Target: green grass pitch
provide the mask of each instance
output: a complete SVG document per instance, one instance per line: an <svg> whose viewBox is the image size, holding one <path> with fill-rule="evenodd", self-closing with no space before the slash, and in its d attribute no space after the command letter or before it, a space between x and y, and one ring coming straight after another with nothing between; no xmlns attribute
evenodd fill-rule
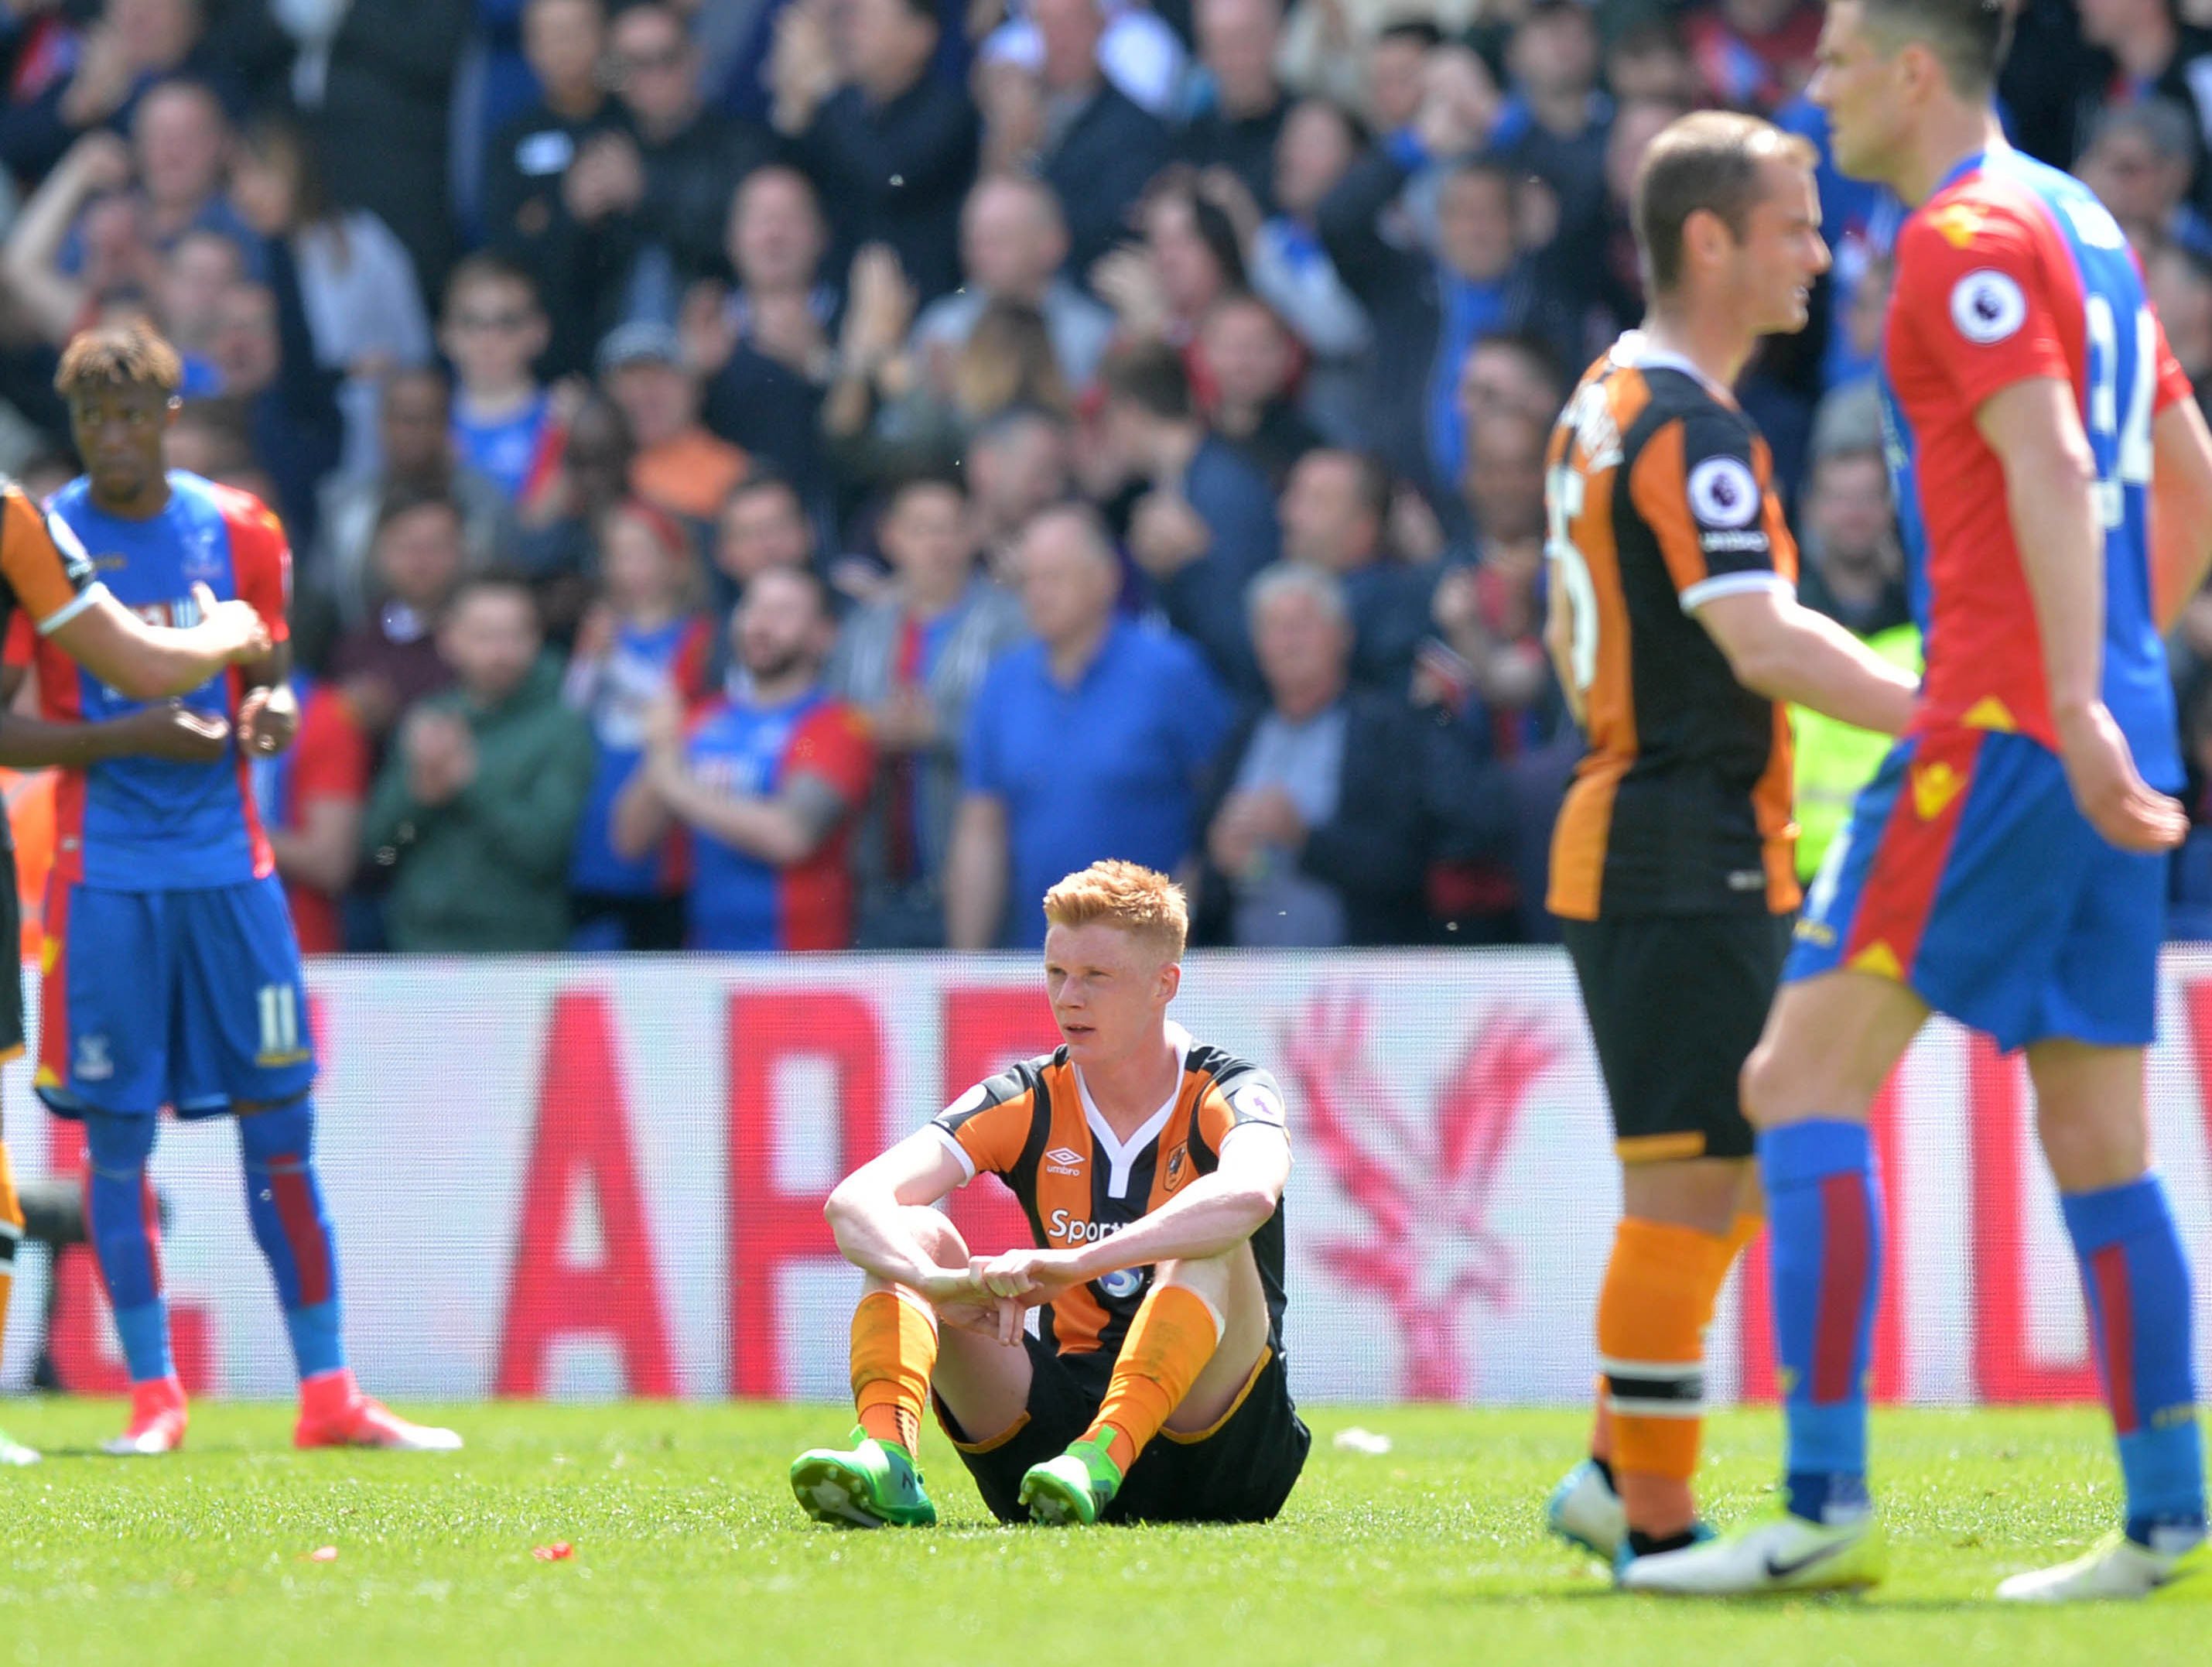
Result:
<svg viewBox="0 0 2212 1667"><path fill-rule="evenodd" d="M1160 1666L1194 1663L1775 1664L1821 1667L2103 1663L2128 1667L2212 1661L2212 1609L2173 1604L2023 1613L1986 1601L1998 1577L2079 1548L2112 1519L2115 1485L2101 1420L2088 1411L1879 1415L1877 1488L1893 1539L1893 1579L1878 1597L1711 1607L1620 1597L1594 1568L1540 1533L1544 1493L1578 1451L1580 1415L1416 1408L1319 1414L1315 1455L1284 1518L1268 1528L1051 1531L991 1525L942 1437L927 1434L923 1461L945 1523L934 1531L859 1533L817 1527L792 1505L782 1474L800 1447L842 1437L849 1415L830 1408L472 1406L437 1411L471 1439L461 1456L294 1454L286 1408L201 1406L186 1452L165 1461L108 1461L93 1451L121 1420L111 1403L7 1405L9 1427L51 1453L38 1469L0 1474L0 1663L464 1663L627 1662L659 1667L700 1662ZM1774 1464L1775 1417L1751 1411L1719 1419L1710 1436L1703 1496L1722 1519L1759 1506ZM1378 1458L1333 1450L1331 1434L1353 1422L1391 1435L1395 1450ZM542 1561L532 1551L565 1540L574 1555Z"/></svg>

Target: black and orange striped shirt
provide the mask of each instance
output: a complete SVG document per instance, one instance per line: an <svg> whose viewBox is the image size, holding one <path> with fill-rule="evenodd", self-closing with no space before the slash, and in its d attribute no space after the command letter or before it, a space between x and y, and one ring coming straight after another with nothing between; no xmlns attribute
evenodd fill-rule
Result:
<svg viewBox="0 0 2212 1667"><path fill-rule="evenodd" d="M1551 581L1565 593L1574 624L1570 670L1584 698L1589 745L1554 828L1548 908L1565 919L1593 920L1602 915L1794 910L1801 900L1794 874L1790 735L1785 708L1742 686L1694 611L1711 599L1759 587L1794 588L1798 558L1771 482L1769 448L1734 400L1685 360L1657 351L1632 332L1584 374L1552 436L1547 479Z"/></svg>
<svg viewBox="0 0 2212 1667"><path fill-rule="evenodd" d="M1176 1025L1169 1031L1184 1062L1177 1094L1125 1142L1118 1139L1093 1104L1065 1049L1024 1062L972 1088L930 1125L960 1159L969 1175L995 1173L1013 1190L1039 1249L1069 1249L1109 1237L1169 1202L1194 1178L1216 1171L1221 1144L1233 1129L1256 1122L1286 1133L1282 1093L1270 1074L1218 1049L1194 1041ZM1109 1371L1149 1285L1150 1269L1129 1269L1069 1288L1040 1312L1041 1335L1063 1356L1093 1355L1101 1371ZM1250 1240L1270 1311L1270 1344L1279 1356L1285 1301L1285 1214L1279 1206Z"/></svg>

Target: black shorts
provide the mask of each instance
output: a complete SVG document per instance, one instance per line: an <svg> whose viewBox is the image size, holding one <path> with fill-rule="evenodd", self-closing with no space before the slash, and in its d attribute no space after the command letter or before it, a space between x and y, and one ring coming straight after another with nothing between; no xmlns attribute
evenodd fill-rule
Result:
<svg viewBox="0 0 2212 1667"><path fill-rule="evenodd" d="M1739 1075L1764 1027L1790 944L1793 917L1745 910L1742 914L1633 915L1563 922L1565 942L1573 962L1611 1104L1618 1154L1624 1163L1700 1157L1744 1158L1753 1154L1753 1135L1741 1105Z"/></svg>
<svg viewBox="0 0 2212 1667"><path fill-rule="evenodd" d="M21 946L22 928L15 855L10 841L0 836L0 945L4 945L9 970L0 980L0 1059L11 1058L23 1050L27 1041L23 997Z"/></svg>
<svg viewBox="0 0 2212 1667"><path fill-rule="evenodd" d="M1280 1356L1268 1348L1229 1412L1210 1429L1188 1434L1164 1429L1139 1455L1100 1519L1106 1522L1265 1522L1279 1513L1300 1475L1312 1439L1291 1401ZM1029 1520L1018 1496L1027 1469L1062 1452L1089 1427L1103 1397L1109 1360L1096 1372L1082 1372L1035 1335L1024 1337L1033 1373L1026 1410L1012 1429L981 1443L971 1443L940 1399L937 1415L969 1471L987 1506L1002 1523Z"/></svg>

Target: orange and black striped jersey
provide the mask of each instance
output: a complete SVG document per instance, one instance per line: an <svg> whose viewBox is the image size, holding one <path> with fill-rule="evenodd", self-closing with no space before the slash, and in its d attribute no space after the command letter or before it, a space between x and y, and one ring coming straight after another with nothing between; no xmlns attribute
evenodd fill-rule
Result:
<svg viewBox="0 0 2212 1667"><path fill-rule="evenodd" d="M1237 1127L1258 1123L1287 1134L1281 1092L1268 1072L1194 1040L1172 1024L1169 1034L1182 1056L1183 1071L1176 1095L1123 1142L1097 1110L1065 1049L1022 1062L972 1088L930 1125L959 1158L969 1175L995 1173L1013 1190L1039 1249L1066 1249L1107 1238L1165 1204L1194 1177L1215 1171L1222 1142ZM1109 1368L1148 1287L1150 1269L1130 1269L1068 1289L1040 1312L1041 1335L1063 1356L1094 1354ZM1270 1313L1270 1343L1279 1355L1285 1300L1285 1214L1280 1206L1250 1239Z"/></svg>
<svg viewBox="0 0 2212 1667"><path fill-rule="evenodd" d="M1686 361L1656 350L1632 332L1584 374L1554 430L1547 462L1551 582L1561 587L1571 614L1571 672L1584 698L1589 745L1554 828L1548 907L1559 916L1795 909L1790 736L1785 708L1742 686L1694 611L1712 598L1762 587L1794 588L1797 553L1771 484L1769 447L1734 401Z"/></svg>

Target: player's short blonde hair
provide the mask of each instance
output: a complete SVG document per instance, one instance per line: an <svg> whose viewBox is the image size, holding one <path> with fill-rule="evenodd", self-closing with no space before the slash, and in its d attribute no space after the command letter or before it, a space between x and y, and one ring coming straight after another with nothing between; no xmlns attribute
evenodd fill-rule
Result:
<svg viewBox="0 0 2212 1667"><path fill-rule="evenodd" d="M1182 889L1165 874L1127 861L1101 861L1059 881L1047 893L1042 903L1048 923L1072 928L1101 922L1156 941L1170 959L1181 959L1189 932L1188 906Z"/></svg>

